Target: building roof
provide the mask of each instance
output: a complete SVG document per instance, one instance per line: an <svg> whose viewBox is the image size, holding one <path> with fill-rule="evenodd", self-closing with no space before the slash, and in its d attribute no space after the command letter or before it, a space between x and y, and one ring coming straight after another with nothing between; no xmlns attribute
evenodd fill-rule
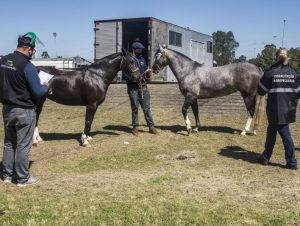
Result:
<svg viewBox="0 0 300 226"><path fill-rule="evenodd" d="M107 22L122 21L129 21L150 20L155 20L160 22L165 23L182 28L187 30L201 34L207 36L212 37L212 35L205 34L191 29L189 27L185 27L181 26L168 22L158 19L154 17L142 17L138 18L124 18L110 19L100 20L96 20L95 19L94 24Z"/></svg>

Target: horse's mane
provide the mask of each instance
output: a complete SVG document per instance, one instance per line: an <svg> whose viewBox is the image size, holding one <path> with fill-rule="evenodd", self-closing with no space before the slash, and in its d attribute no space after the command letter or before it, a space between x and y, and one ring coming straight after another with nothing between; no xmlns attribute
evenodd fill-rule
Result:
<svg viewBox="0 0 300 226"><path fill-rule="evenodd" d="M192 61L194 64L194 66L198 66L203 67L201 66L205 65L193 60L187 56L175 50L174 50L167 48L168 51L171 51L177 54L178 55L179 55L185 59L189 61Z"/></svg>
<svg viewBox="0 0 300 226"><path fill-rule="evenodd" d="M97 60L88 66L97 66L103 62L104 62L115 59L116 57L121 56L122 56L122 53L120 52L116 52L118 53L114 53L109 55Z"/></svg>

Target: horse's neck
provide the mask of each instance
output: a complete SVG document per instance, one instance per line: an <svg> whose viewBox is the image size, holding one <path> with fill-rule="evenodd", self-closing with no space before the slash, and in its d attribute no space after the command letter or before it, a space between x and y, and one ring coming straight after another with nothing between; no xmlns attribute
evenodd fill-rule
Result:
<svg viewBox="0 0 300 226"><path fill-rule="evenodd" d="M179 82L187 75L187 71L186 73L187 68L189 68L192 62L187 59L183 58L175 53L176 52L169 52L168 54L169 64L168 64L171 70Z"/></svg>
<svg viewBox="0 0 300 226"><path fill-rule="evenodd" d="M95 70L96 71L101 75L101 79L108 85L111 83L116 76L119 71L120 71L120 67L121 59L119 56L118 58L111 60L109 60L108 64L106 64Z"/></svg>

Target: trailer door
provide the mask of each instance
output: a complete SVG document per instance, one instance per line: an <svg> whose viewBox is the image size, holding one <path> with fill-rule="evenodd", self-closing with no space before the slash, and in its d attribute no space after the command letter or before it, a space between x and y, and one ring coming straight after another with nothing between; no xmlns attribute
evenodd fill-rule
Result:
<svg viewBox="0 0 300 226"><path fill-rule="evenodd" d="M191 59L200 63L204 63L205 55L205 44L202 42L194 40L191 40L190 46L191 44L190 51L190 55Z"/></svg>
<svg viewBox="0 0 300 226"><path fill-rule="evenodd" d="M121 51L122 37L122 23L118 21L115 21L111 22L97 22L95 25L95 60L100 59L108 55Z"/></svg>

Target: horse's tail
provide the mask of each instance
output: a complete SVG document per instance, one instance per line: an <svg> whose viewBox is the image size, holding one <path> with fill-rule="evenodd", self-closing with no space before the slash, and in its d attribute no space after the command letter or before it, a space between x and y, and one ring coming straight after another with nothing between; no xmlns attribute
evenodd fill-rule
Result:
<svg viewBox="0 0 300 226"><path fill-rule="evenodd" d="M256 98L255 112L254 117L254 129L252 130L256 131L257 127L263 123L265 119L266 112L265 111L265 96L262 96L258 94L257 93Z"/></svg>

